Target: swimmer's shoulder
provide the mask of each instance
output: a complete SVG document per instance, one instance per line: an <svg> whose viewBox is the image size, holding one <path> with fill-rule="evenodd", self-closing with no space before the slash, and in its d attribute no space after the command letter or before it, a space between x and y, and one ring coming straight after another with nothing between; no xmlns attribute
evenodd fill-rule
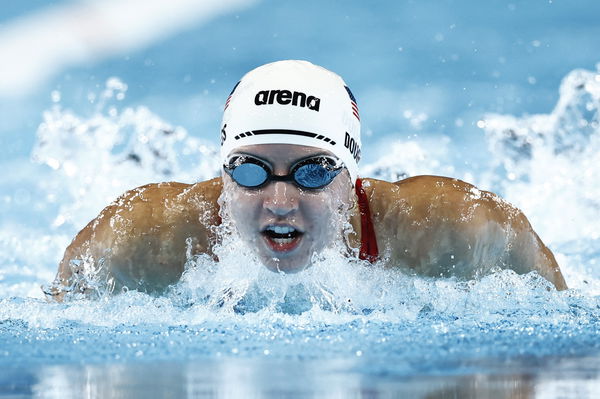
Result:
<svg viewBox="0 0 600 399"><path fill-rule="evenodd" d="M455 178L431 175L422 175L407 178L396 182L391 182L375 179L363 179L363 186L367 195L372 212L376 217L388 214L393 210L410 215L413 219L428 220L433 215L449 221L460 222L468 221L472 222L476 219L495 220L500 222L508 216L518 218L522 217L521 212L510 204L492 192L481 190L469 183Z"/></svg>
<svg viewBox="0 0 600 399"><path fill-rule="evenodd" d="M430 198L441 195L449 195L470 192L474 190L478 190L483 196L489 196L491 193L478 189L474 185L455 178L432 175L418 175L394 182L390 182L382 180L369 178L363 179L363 186L366 192L373 191L374 195L386 197L399 197Z"/></svg>
<svg viewBox="0 0 600 399"><path fill-rule="evenodd" d="M158 203L183 203L187 201L201 201L216 202L221 193L222 187L221 177L217 177L206 181L191 184L176 182L163 182L146 184L127 191L116 199L110 206L123 207L127 207L132 204L143 203L151 204Z"/></svg>
<svg viewBox="0 0 600 399"><path fill-rule="evenodd" d="M219 177L213 179L201 182L191 184L176 182L168 182L152 183L137 187L127 191L109 205L106 210L118 209L123 212L133 212L137 209L141 210L145 208L152 210L154 214L160 213L157 208L163 208L168 209L175 208L180 209L195 205L216 204L222 188L221 178Z"/></svg>
<svg viewBox="0 0 600 399"><path fill-rule="evenodd" d="M393 182L369 178L363 179L363 187L368 198L371 208L376 212L401 203L409 205L412 210L416 212L420 205L431 207L433 203L449 200L449 196L453 198L462 193L465 193L476 188L472 185L460 180L447 177L430 175L420 175Z"/></svg>
<svg viewBox="0 0 600 399"><path fill-rule="evenodd" d="M83 246L87 247L93 244L104 246L112 245L119 237L131 237L152 231L163 230L165 226L183 224L196 225L200 228L208 228L219 223L219 209L217 201L220 195L222 186L220 177L205 181L192 184L173 182L152 183L137 187L127 191L103 209L100 214L86 225L73 240L72 246Z"/></svg>
<svg viewBox="0 0 600 399"><path fill-rule="evenodd" d="M73 260L95 259L95 261L104 260L104 268L110 273L118 275L124 282L131 271L131 265L144 266L148 270L153 263L161 271L171 270L173 278L180 276L188 248L193 254L202 253L210 254L213 237L212 227L220 223L218 203L221 187L220 177L208 181L192 184L172 182L147 184L127 191L106 207L76 235L66 250L59 267L58 279L65 284L73 273L69 263Z"/></svg>
<svg viewBox="0 0 600 399"><path fill-rule="evenodd" d="M459 271L468 277L470 268L463 265L493 265L501 267L508 267L521 274L535 270L559 289L566 289L567 286L552 252L547 248L533 229L523 212L494 193L479 189L473 185L457 179L439 176L422 175L409 178L394 183L373 179L364 179L363 186L368 198L375 226L377 241L387 246L390 258L394 262L407 264L426 275L438 275L440 262L431 264L430 259L442 259L448 253L453 255L451 265L463 262Z"/></svg>

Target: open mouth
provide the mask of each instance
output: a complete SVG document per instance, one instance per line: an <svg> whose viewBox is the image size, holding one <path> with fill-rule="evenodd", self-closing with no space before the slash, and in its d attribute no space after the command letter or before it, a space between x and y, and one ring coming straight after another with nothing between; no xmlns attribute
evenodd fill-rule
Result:
<svg viewBox="0 0 600 399"><path fill-rule="evenodd" d="M300 243L303 233L292 226L286 225L268 225L262 232L262 234L268 247L273 251L278 252L289 252L296 248Z"/></svg>

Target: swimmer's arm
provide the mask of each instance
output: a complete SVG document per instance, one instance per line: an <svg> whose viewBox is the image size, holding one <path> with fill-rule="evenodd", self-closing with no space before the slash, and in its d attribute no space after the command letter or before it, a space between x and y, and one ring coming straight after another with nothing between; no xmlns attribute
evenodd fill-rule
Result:
<svg viewBox="0 0 600 399"><path fill-rule="evenodd" d="M456 224L457 232L473 242L479 242L481 246L486 246L503 249L498 254L497 266L511 269L520 274L524 274L534 271L555 285L556 289L563 290L568 288L554 255L539 237L522 211L493 193L481 190L467 183L456 180L453 184L457 191L453 195L455 206L463 217L461 221ZM488 234L491 225L500 229L501 234Z"/></svg>
<svg viewBox="0 0 600 399"><path fill-rule="evenodd" d="M566 284L552 253L541 241L522 212L492 193L478 190L473 186L459 180L435 176L417 176L393 184L373 179L365 179L370 200L380 252L386 262L394 266L403 266L419 274L430 276L452 276L471 278L494 267L508 267L520 274L534 270L550 281L559 289L566 289Z"/></svg>
<svg viewBox="0 0 600 399"><path fill-rule="evenodd" d="M511 228L515 233L514 237L510 244L507 263L511 265L522 265L523 269L514 268L517 273L526 273L532 270L536 270L541 276L553 283L558 290L564 290L568 288L559 266L551 250L545 245L537 234L524 214L516 208L511 208L516 211L516 215L511 220ZM526 266L531 265L531 269Z"/></svg>
<svg viewBox="0 0 600 399"><path fill-rule="evenodd" d="M115 231L110 229L109 222L119 208L117 204L120 200L124 200L132 195L133 190L125 193L114 202L102 210L100 214L86 225L73 239L66 249L62 259L59 264L57 274L53 283L44 289L47 299L61 301L67 292L74 291L84 294L88 294L88 288L79 282L85 279L84 274L88 268L98 268L103 258L101 254L103 248L108 249L114 239Z"/></svg>
<svg viewBox="0 0 600 399"><path fill-rule="evenodd" d="M66 290L78 290L85 294L87 288L79 283L84 272L97 271L99 279L107 281L112 279L117 290L124 286L149 291L159 291L178 280L188 257L204 253L212 255L211 249L214 239L213 226L219 223L217 199L221 189L220 178L192 185L177 183L152 184L129 191L107 207L78 234L67 248L59 266L54 288L45 293L60 301Z"/></svg>

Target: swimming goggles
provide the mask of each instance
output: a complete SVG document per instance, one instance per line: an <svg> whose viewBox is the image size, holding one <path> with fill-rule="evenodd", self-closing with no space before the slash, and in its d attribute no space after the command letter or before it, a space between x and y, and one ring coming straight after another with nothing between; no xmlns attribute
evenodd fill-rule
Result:
<svg viewBox="0 0 600 399"><path fill-rule="evenodd" d="M343 163L333 157L321 155L301 160L292 166L289 174L284 176L274 175L270 166L264 161L249 155L234 155L224 166L225 172L239 185L246 188L259 188L265 185L271 181L279 181L292 182L302 189L320 189L330 184L343 168Z"/></svg>

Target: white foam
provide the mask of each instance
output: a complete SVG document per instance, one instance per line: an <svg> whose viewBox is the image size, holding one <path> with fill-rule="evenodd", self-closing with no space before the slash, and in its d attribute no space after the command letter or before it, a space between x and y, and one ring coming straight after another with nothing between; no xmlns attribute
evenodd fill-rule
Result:
<svg viewBox="0 0 600 399"><path fill-rule="evenodd" d="M485 117L485 132L493 155L491 171L485 179L510 201L522 209L542 239L556 251L566 251L565 255L560 258L569 284L596 294L600 293L597 281L600 275L593 265L598 258L597 249L600 232L600 186L598 180L600 169L600 89L599 71L574 70L564 78L560 88L560 98L555 108L548 114L519 116L490 114ZM589 254L583 258L576 255L583 252Z"/></svg>
<svg viewBox="0 0 600 399"><path fill-rule="evenodd" d="M55 171L49 180L41 183L48 195L61 197L61 209L56 218L56 224L70 223L81 227L103 208L126 190L151 182L170 181L193 182L211 178L219 174L217 150L200 140L190 136L184 128L172 126L145 107L119 109L119 101L126 93L127 85L116 78L110 78L97 98L95 113L83 116L62 107L60 101L43 114L43 121L37 130L37 142L32 153L32 160L48 165Z"/></svg>

